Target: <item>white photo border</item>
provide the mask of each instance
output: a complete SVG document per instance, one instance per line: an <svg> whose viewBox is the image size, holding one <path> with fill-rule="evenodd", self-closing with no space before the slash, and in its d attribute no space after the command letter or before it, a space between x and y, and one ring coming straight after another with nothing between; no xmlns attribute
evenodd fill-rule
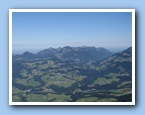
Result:
<svg viewBox="0 0 145 115"><path fill-rule="evenodd" d="M135 105L135 9L9 9L9 105ZM14 12L131 12L132 14L132 102L12 102L12 13Z"/></svg>

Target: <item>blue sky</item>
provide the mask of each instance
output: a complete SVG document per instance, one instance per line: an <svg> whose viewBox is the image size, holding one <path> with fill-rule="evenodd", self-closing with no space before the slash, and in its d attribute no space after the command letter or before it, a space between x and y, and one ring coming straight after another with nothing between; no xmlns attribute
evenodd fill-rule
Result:
<svg viewBox="0 0 145 115"><path fill-rule="evenodd" d="M129 12L122 12L118 13L112 12L96 13L90 12L89 13L83 12L64 13L60 13L54 12L56 13L44 12L13 12L12 17L12 31L13 37L12 35L13 48L14 50L19 49L27 49L43 49L51 47L58 48L56 47L71 46L75 47L80 46L88 46L103 47L111 49L116 48L126 48L131 46L132 34L132 14Z"/></svg>

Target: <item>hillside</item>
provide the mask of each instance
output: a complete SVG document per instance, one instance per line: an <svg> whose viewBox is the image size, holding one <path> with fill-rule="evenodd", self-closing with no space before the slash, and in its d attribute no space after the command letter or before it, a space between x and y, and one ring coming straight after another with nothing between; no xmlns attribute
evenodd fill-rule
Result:
<svg viewBox="0 0 145 115"><path fill-rule="evenodd" d="M65 47L56 49L52 48L46 49L41 51L36 54L33 54L29 52L25 52L24 54L20 55L13 55L13 76L12 74L13 82L13 101L15 102L19 101L38 102L51 102L49 101L70 102L74 101L101 102L103 101L108 102L114 102L112 101L122 102L131 101L132 99L132 53L131 47L121 52L114 54L107 50L103 48L87 47L71 47L67 46Z"/></svg>

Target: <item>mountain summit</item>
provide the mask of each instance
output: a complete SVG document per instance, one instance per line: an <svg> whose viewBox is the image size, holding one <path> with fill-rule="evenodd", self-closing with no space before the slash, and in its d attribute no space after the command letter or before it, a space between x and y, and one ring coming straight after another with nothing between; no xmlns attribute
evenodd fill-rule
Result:
<svg viewBox="0 0 145 115"><path fill-rule="evenodd" d="M80 47L76 47L64 46L66 47L58 48L50 48L39 51L37 54L33 54L27 51L25 52L21 55L19 55L20 57L25 58L46 58L61 59L74 60L74 59L82 62L97 61L101 60L113 54L113 53L108 50L104 48L89 47L85 46Z"/></svg>
<svg viewBox="0 0 145 115"><path fill-rule="evenodd" d="M27 51L23 53L22 56L24 58L34 58L35 57L34 54Z"/></svg>

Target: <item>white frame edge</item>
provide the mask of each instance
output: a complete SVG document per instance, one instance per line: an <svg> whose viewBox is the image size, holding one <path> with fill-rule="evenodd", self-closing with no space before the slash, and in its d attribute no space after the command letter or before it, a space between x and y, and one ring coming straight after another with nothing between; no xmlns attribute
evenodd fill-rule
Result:
<svg viewBox="0 0 145 115"><path fill-rule="evenodd" d="M135 9L9 9L9 105L135 105ZM12 102L12 13L15 12L132 12L132 102Z"/></svg>

